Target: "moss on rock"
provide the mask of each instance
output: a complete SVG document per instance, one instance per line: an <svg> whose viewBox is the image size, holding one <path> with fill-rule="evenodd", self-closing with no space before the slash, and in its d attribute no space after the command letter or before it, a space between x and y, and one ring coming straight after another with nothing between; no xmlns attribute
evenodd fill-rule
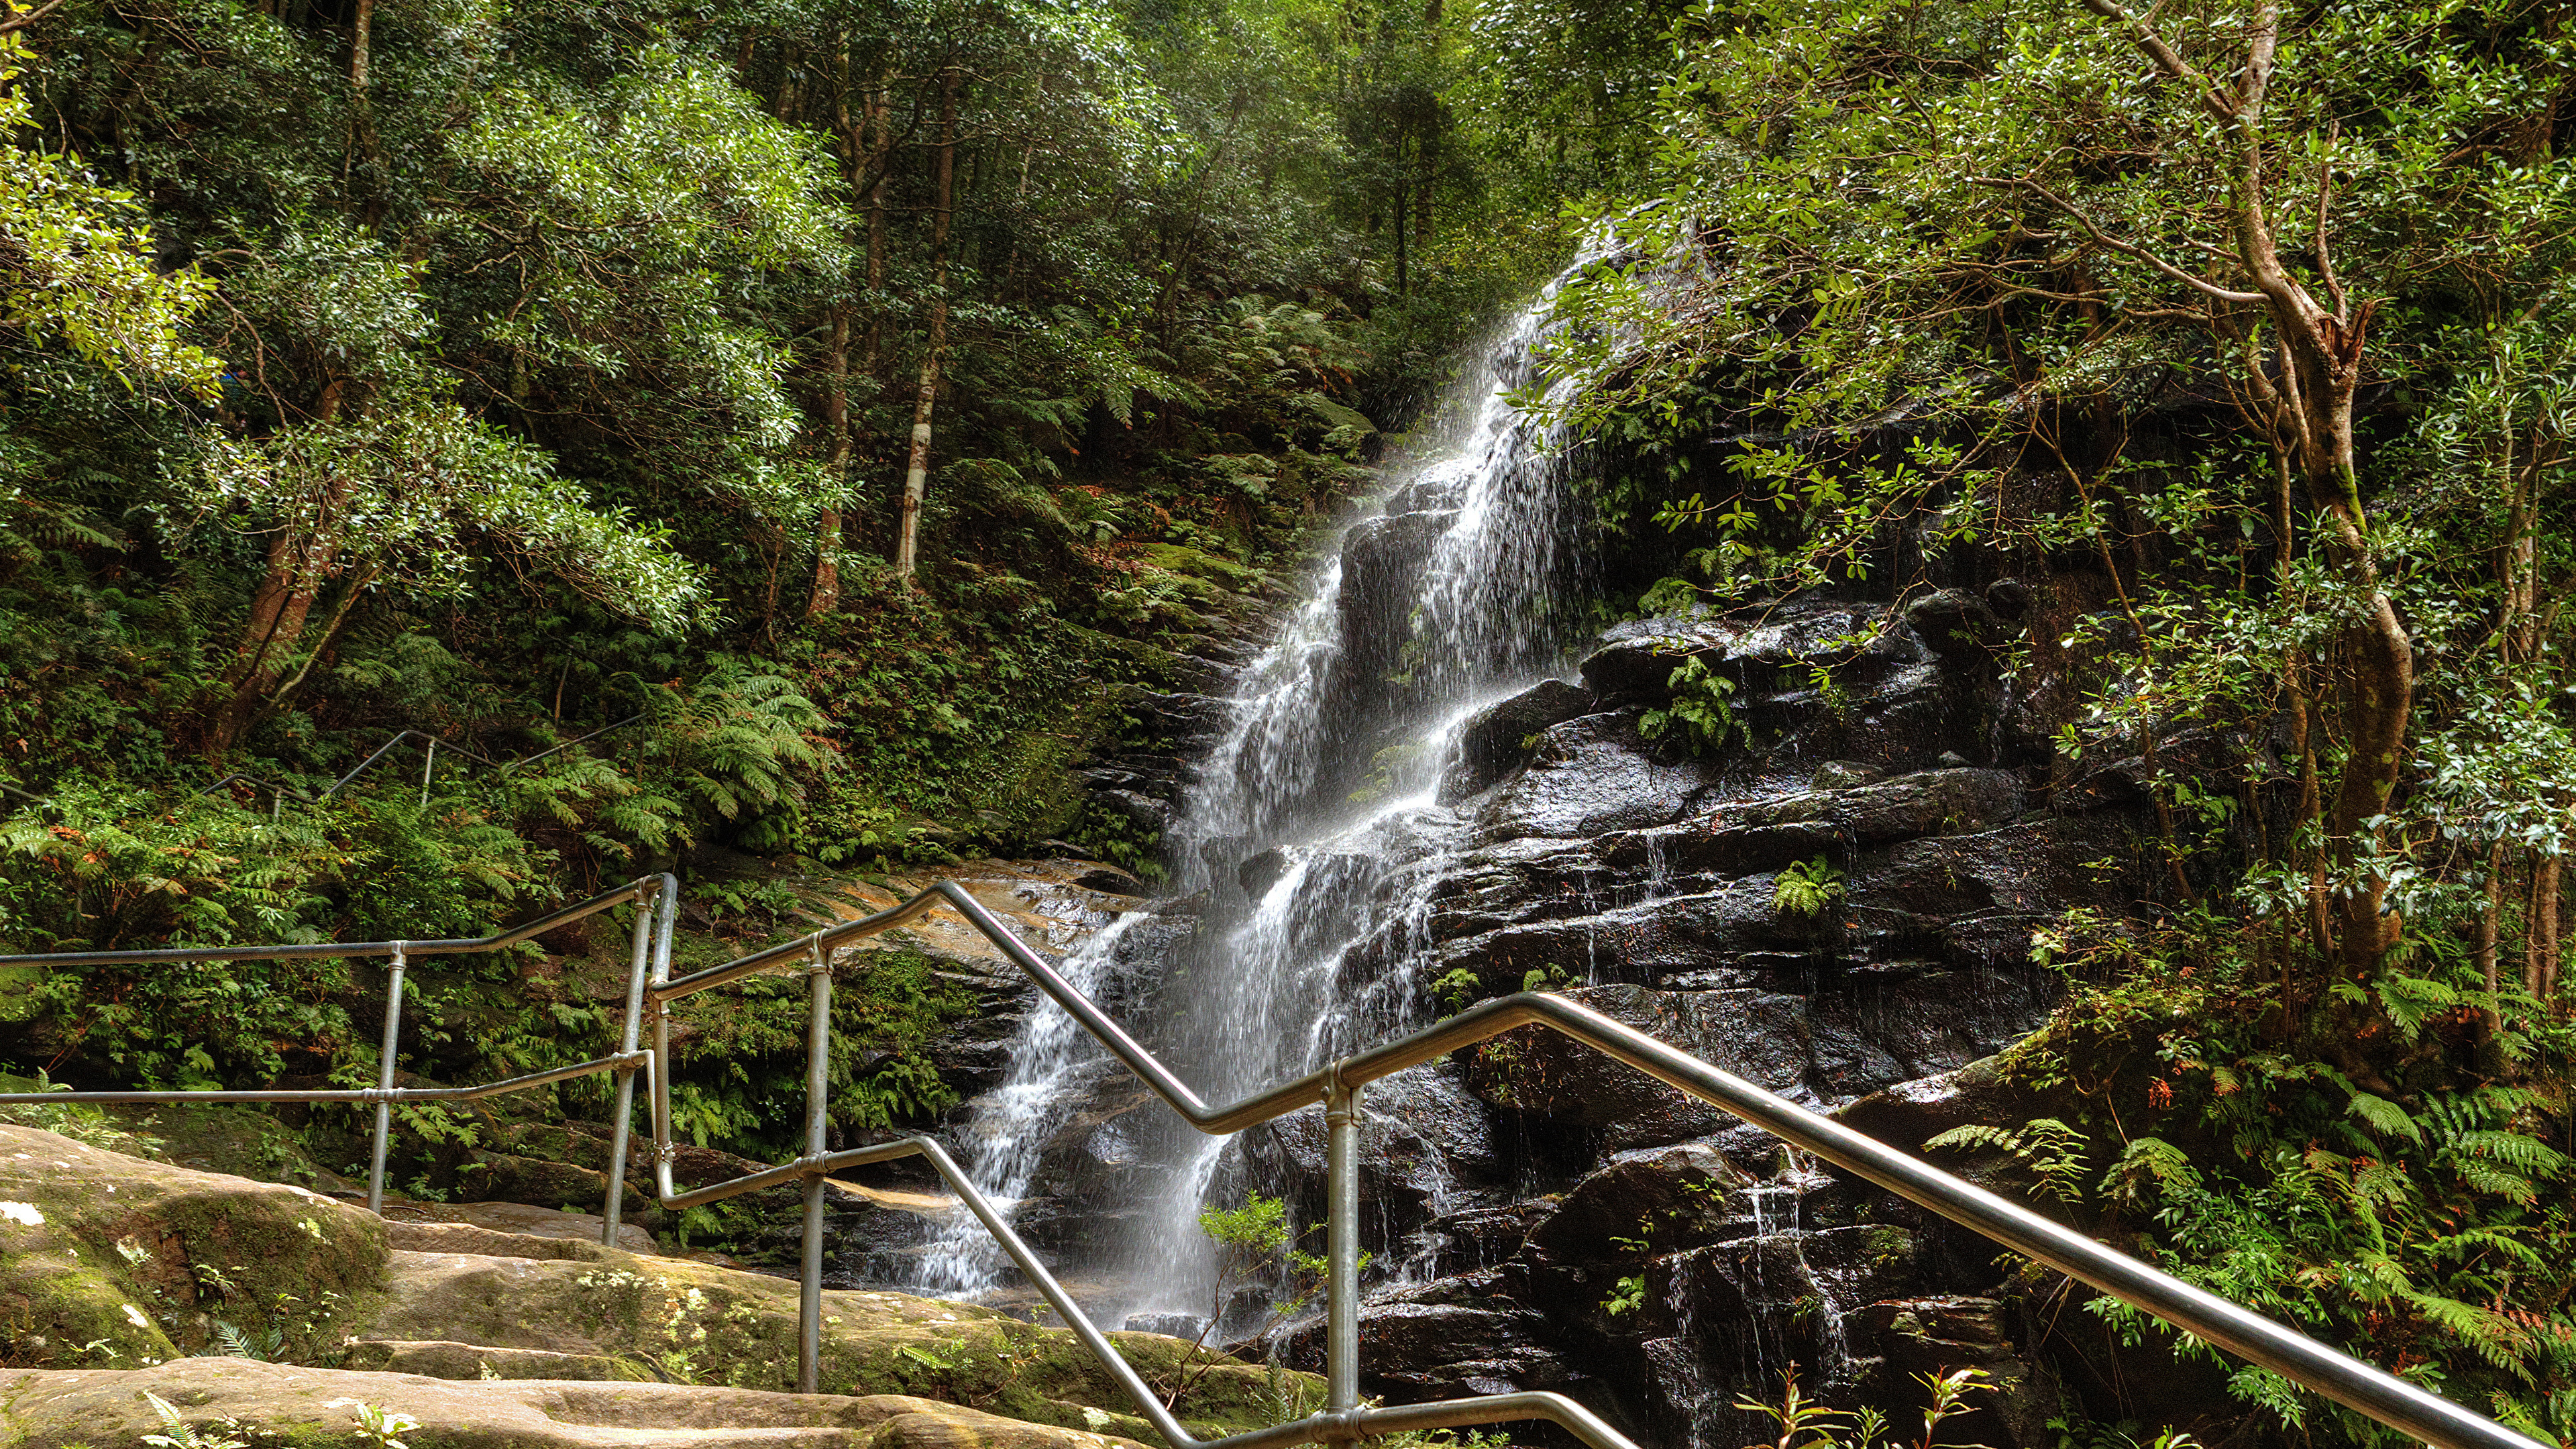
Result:
<svg viewBox="0 0 2576 1449"><path fill-rule="evenodd" d="M386 1251L383 1223L372 1215L295 1187L256 1183L105 1152L41 1130L0 1125L0 1361L29 1366L146 1365L201 1349L231 1333L277 1355L310 1354L341 1339L347 1321L368 1313L382 1288Z"/></svg>

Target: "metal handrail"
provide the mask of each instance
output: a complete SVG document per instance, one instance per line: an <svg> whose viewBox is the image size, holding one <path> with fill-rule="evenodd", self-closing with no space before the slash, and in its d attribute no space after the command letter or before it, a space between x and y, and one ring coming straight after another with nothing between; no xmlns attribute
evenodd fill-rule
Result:
<svg viewBox="0 0 2576 1449"><path fill-rule="evenodd" d="M620 1082L605 1202L603 1240L613 1245L620 1220L634 1074L648 1066L647 1055L634 1050L631 1006L627 1048L618 1054L498 1082L464 1087L395 1087L393 1083L407 962L420 956L478 954L498 951L630 901L638 906L629 979L639 989L654 958L653 933L658 927L660 960L668 962L669 913L652 910L653 901L677 899L677 880L667 873L646 877L503 931L478 938L277 944L231 947L190 947L0 956L0 965L84 966L379 957L391 958L377 1087L372 1088L217 1091L64 1091L0 1094L0 1105L64 1103L357 1103L375 1105L367 1196L368 1209L381 1212L394 1104L409 1102L470 1101L592 1075L615 1073Z"/></svg>
<svg viewBox="0 0 2576 1449"><path fill-rule="evenodd" d="M1553 1421L1596 1449L1637 1449L1590 1410L1557 1393L1513 1393L1380 1409L1358 1397L1358 1099L1365 1084L1524 1025L1550 1028L2012 1249L2391 1427L2441 1449L2543 1449L2536 1440L2160 1270L1581 1005L1545 992L1506 996L1226 1105L1209 1106L960 885L944 880L889 909L675 979L669 974L678 889L666 875L479 941L1 957L0 963L255 959L290 954L393 954L398 978L405 948L494 949L627 898L639 903L624 1029L619 1054L538 1076L553 1081L595 1070L619 1073L607 1216L613 1242L636 1070L645 1073L653 1123L656 1198L669 1211L801 1180L806 1186L800 1304L799 1391L816 1392L819 1378L824 1178L841 1169L918 1154L933 1167L1173 1449L1258 1449L1535 1418ZM1131 1072L1200 1132L1225 1136L1319 1102L1327 1109L1327 1404L1321 1412L1246 1433L1203 1441L1188 1432L934 1139L919 1136L835 1153L826 1150L833 948L904 924L944 904L955 909ZM800 961L810 985L806 1154L751 1174L683 1193L673 1183L668 1040L670 1002ZM340 1094L59 1093L2 1095L0 1101L341 1100ZM389 1018L382 1088L346 1099L379 1103L376 1187L381 1185L385 1104L411 1094L493 1092L540 1084L535 1078L464 1089L391 1089L392 1022ZM640 1049L641 1024L651 1010L655 1045Z"/></svg>
<svg viewBox="0 0 2576 1449"><path fill-rule="evenodd" d="M408 728L398 731L352 769L315 794L243 771L232 771L194 792L200 798L236 780L270 788L277 803L290 794L306 804L319 804L350 784L407 739L418 739L424 743L425 755L421 784L425 800L441 747L500 773L535 762L646 718L646 713L638 713L530 755L500 761L464 746L445 741L423 730ZM0 783L0 789L38 804L46 800Z"/></svg>

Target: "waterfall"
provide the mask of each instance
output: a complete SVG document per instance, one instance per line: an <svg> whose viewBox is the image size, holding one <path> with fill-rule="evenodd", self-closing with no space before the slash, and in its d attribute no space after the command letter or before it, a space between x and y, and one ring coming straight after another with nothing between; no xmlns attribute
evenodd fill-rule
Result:
<svg viewBox="0 0 2576 1449"><path fill-rule="evenodd" d="M1439 793L1459 729L1485 705L1566 668L1579 619L1579 507L1565 483L1565 449L1511 404L1509 394L1534 382L1534 358L1556 288L1552 285L1484 354L1439 451L1402 475L1375 515L1357 520L1333 543L1270 644L1237 678L1228 730L1192 777L1164 843L1179 894L1202 897L1197 932L1144 951L1121 951L1122 929L1103 933L1066 963L1066 974L1086 990L1113 979L1130 998L1153 1000L1152 1017L1131 1023L1210 1102L1228 1100L1430 1019L1417 980L1434 886L1465 841L1467 821ZM1203 1205L1276 1175L1237 1139L1202 1139L1162 1114L1125 1125L1160 1166L1158 1198L1125 1217L1123 1308L1207 1315L1211 1256L1195 1220ZM976 1102L968 1132L977 1182L1001 1198L1025 1196L1050 1133L1069 1116L1091 1049L1057 1008L1040 1003L1024 1025L1006 1085ZM1401 1134L1411 1143L1396 1171L1437 1210L1449 1193L1438 1124L1482 1120L1459 1088L1435 1072L1413 1072L1372 1087L1365 1101L1375 1146ZM924 1288L970 1295L995 1284L996 1257L957 1231L926 1259Z"/></svg>
<svg viewBox="0 0 2576 1449"><path fill-rule="evenodd" d="M1013 1051L1004 1084L979 1100L963 1145L966 1169L979 1187L1008 1211L1027 1194L1040 1165L1042 1150L1062 1108L1077 1097L1073 1086L1096 1066L1098 1053L1070 1015L1046 1003L1029 1011ZM968 1212L957 1210L947 1213L920 1260L918 1289L937 1296L970 1296L992 1287L1008 1265L997 1243ZM1080 943L1060 964L1060 975L1085 995L1097 994L1122 937L1144 917L1130 911Z"/></svg>

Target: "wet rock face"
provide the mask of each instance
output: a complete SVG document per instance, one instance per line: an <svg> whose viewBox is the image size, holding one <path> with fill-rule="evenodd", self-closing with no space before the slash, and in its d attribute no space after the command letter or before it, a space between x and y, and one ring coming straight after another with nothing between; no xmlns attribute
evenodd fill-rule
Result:
<svg viewBox="0 0 2576 1449"><path fill-rule="evenodd" d="M1989 661L2025 600L1944 591L1897 610L1807 603L1748 617L1644 621L1608 631L1573 682L1552 681L1491 706L1466 728L1442 791L1472 822L1472 847L1445 862L1410 937L1415 989L1449 1005L1543 984L1752 1081L1910 1147L1994 1105L1989 1057L2043 1019L2053 988L2027 961L2031 929L2078 904L2117 912L2156 884L2139 845L2145 823L2116 771L2071 787L1999 725ZM1967 1439L2009 1449L2045 1444L2055 1394L1981 1244L1709 1107L1541 1027L1458 1052L1441 1066L1490 1123L1433 1191L1405 1182L1408 1127L1372 1126L1368 1183L1387 1236L1380 1261L1411 1266L1371 1294L1361 1325L1366 1389L1397 1402L1513 1388L1569 1391L1652 1442L1712 1447L1776 1438L1777 1426L1732 1406L1740 1395L1777 1399L1781 1371L1797 1364L1805 1390L1909 1421L1924 1401L1917 1374L1977 1366L2008 1387L2009 1405L1961 1421ZM1736 686L1729 700L1755 741L1704 755L1640 732L1642 714L1668 702L1674 669L1694 657ZM1272 1147L1310 1194L1321 1190L1320 1133ZM1303 1325L1278 1340L1293 1363L1320 1363L1320 1325Z"/></svg>
<svg viewBox="0 0 2576 1449"><path fill-rule="evenodd" d="M1462 731L1457 758L1443 784L1443 797L1452 801L1481 793L1527 760L1543 732L1592 711L1593 693L1584 687L1561 680L1546 680L1479 713Z"/></svg>
<svg viewBox="0 0 2576 1449"><path fill-rule="evenodd" d="M2155 886L2136 789L2114 765L2062 779L2040 734L1999 698L1991 655L2035 604L1944 592L1896 608L1807 601L1732 617L1644 620L1605 632L1573 680L1548 680L1489 706L1467 724L1441 778L1440 805L1458 822L1457 848L1401 861L1374 842L1257 851L1237 838L1209 843L1216 893L1160 907L1119 946L1179 961L1220 936L1293 869L1301 893L1415 902L1356 938L1305 941L1338 975L1446 1009L1532 986L1554 989L1765 1087L1909 1147L1994 1105L1988 1058L2045 1017L2052 984L2027 963L2031 930L2073 905L2117 911ZM1785 1149L1768 1135L1544 1028L1522 1028L1363 1094L1364 1235L1375 1262L1361 1326L1364 1391L1398 1402L1542 1387L1573 1394L1649 1442L1712 1449L1776 1437L1776 1426L1732 1406L1740 1395L1777 1399L1781 1371L1797 1364L1806 1390L1908 1421L1922 1401L1915 1374L1973 1365L2016 1385L2013 1410L1971 1423L1960 1441L2036 1449L2055 1400L1982 1242ZM1134 1145L1160 1111L1105 1074L1050 1143L1021 1226L1047 1255L1074 1267L1152 1192ZM1378 613L1402 604L1451 503L1428 492L1345 540L1340 606L1352 639L1400 636ZM1302 1113L1247 1135L1239 1170L1314 1224L1325 1199L1324 1127ZM1689 660L1731 683L1735 736L1707 753L1643 728ZM1190 765L1176 747L1167 767L1138 756L1104 767L1095 799L1151 820ZM899 1261L912 1230L890 1218L850 1227L860 1257ZM1165 738L1202 737L1210 712L1172 697L1150 704ZM1321 1324L1282 1329L1271 1343L1294 1365L1322 1366ZM1356 647L1334 666L1376 679L1398 663Z"/></svg>

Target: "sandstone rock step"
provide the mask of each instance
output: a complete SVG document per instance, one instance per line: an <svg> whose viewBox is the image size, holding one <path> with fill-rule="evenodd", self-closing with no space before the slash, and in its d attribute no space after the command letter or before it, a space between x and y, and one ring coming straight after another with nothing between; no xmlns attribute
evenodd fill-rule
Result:
<svg viewBox="0 0 2576 1449"><path fill-rule="evenodd" d="M950 1404L901 1395L804 1395L678 1384L559 1381L462 1381L405 1374L325 1369L200 1357L138 1370L0 1370L0 1426L15 1449L65 1449L69 1446L130 1444L167 1430L146 1392L168 1404L192 1427L204 1429L227 1420L299 1442L353 1442L363 1407L402 1415L418 1423L425 1442L452 1449L831 1449L1135 1449L1131 1442L1081 1430L1033 1425Z"/></svg>
<svg viewBox="0 0 2576 1449"><path fill-rule="evenodd" d="M0 1363L0 1446L30 1449L77 1441L108 1449L137 1441L80 1431L81 1412L44 1406L104 1383L136 1413L183 1390L257 1403L267 1374L336 1373L394 1384L443 1414L464 1403L419 1386L445 1382L557 1424L587 1424L585 1405L706 1406L707 1422L824 1435L837 1444L878 1443L879 1426L926 1409L782 1408L796 1379L798 1290L795 1281L702 1262L466 1223L395 1222L308 1191L138 1159L33 1129L0 1124ZM824 1293L820 1404L972 1404L973 1421L906 1419L900 1434L938 1435L958 1446L1001 1441L991 1424L1025 1421L1010 1444L1078 1449L1104 1433L1151 1438L1121 1387L1068 1331L1011 1318L992 1309L885 1292L833 1290ZM1166 1336L1113 1333L1120 1354L1152 1385L1189 1381L1176 1409L1194 1434L1220 1435L1273 1423L1282 1392L1320 1401L1320 1388ZM435 1449L471 1444L549 1446L590 1441L531 1429L526 1437L435 1437ZM312 1400L333 1412L376 1398L344 1385ZM752 1398L650 1398L661 1389ZM707 1443L804 1443L778 1435Z"/></svg>

